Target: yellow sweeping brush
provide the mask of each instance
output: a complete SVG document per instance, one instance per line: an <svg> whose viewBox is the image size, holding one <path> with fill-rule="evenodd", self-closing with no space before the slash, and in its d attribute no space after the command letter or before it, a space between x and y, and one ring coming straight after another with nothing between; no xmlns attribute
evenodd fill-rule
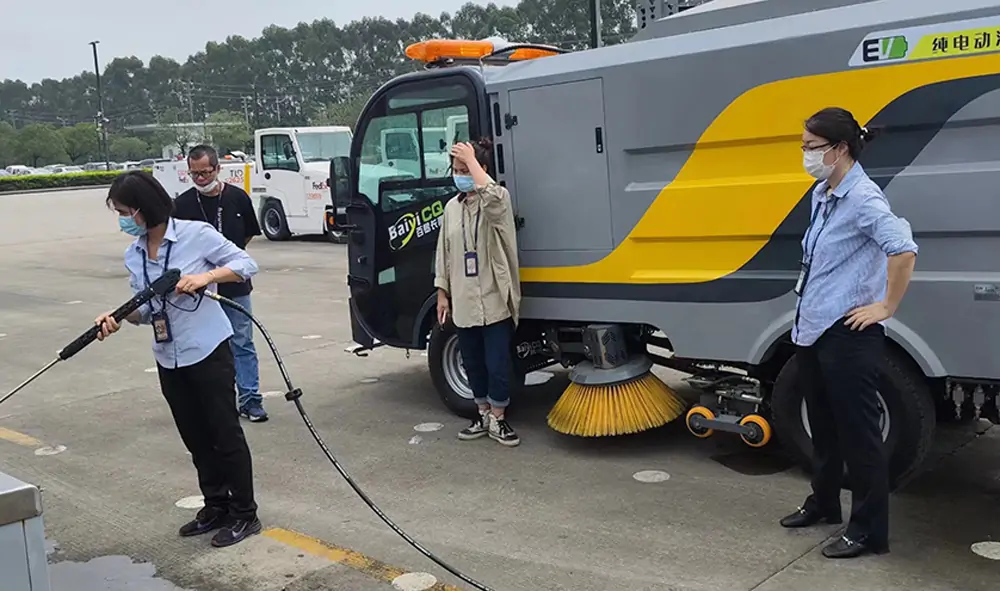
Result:
<svg viewBox="0 0 1000 591"><path fill-rule="evenodd" d="M635 433L659 427L682 416L688 404L655 375L647 370L644 374L621 382L604 384L571 383L548 415L548 426L561 433L587 437L611 436Z"/></svg>

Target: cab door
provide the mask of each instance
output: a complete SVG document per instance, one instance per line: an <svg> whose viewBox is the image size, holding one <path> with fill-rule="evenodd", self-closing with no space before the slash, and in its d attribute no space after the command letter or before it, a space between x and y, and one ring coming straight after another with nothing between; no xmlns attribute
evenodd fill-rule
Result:
<svg viewBox="0 0 1000 591"><path fill-rule="evenodd" d="M307 205L300 162L295 152L295 145L290 134L284 132L261 135L260 140L260 158L263 176L268 195L281 201L286 217L303 217L307 215Z"/></svg>
<svg viewBox="0 0 1000 591"><path fill-rule="evenodd" d="M469 118L471 132L478 138L480 129L489 130L489 121L483 121L485 93L481 79L475 71L455 70L451 71L431 71L403 78L379 91L359 120L352 150L352 201L347 209L350 234L348 241L350 299L354 341L368 348L377 340L386 345L409 348L421 348L435 318L436 291L434 287L435 251L445 203L457 194L449 169L427 161L425 153L440 150L437 146L424 146L423 128L444 127L450 117L461 116ZM399 154L385 152L384 130L414 138L419 144L413 166L400 166Z"/></svg>

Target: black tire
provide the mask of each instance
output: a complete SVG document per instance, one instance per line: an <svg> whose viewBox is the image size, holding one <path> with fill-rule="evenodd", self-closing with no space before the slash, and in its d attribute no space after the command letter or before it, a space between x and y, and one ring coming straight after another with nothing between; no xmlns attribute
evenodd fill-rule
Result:
<svg viewBox="0 0 1000 591"><path fill-rule="evenodd" d="M890 486L894 489L920 467L930 450L936 425L935 406L926 381L907 359L891 350L886 353L879 379L880 406L888 410L888 425L883 421L883 438L888 452ZM795 459L807 472L811 471L812 448L810 434L805 430L808 420L804 415L805 406L803 396L796 386L798 371L798 359L793 355L777 375L770 401L774 430L779 440Z"/></svg>
<svg viewBox="0 0 1000 591"><path fill-rule="evenodd" d="M274 200L268 200L261 209L260 218L260 224L262 232L267 239L273 241L283 241L289 239L291 235L283 209L280 203Z"/></svg>
<svg viewBox="0 0 1000 591"><path fill-rule="evenodd" d="M457 334L451 326L443 328L435 321L428 342L428 366L432 381L441 400L452 413L471 420L478 416L478 409L475 403L461 364L461 356L458 344ZM512 363L511 374L511 406L513 406L516 396L525 384L525 374L517 368L517 364Z"/></svg>

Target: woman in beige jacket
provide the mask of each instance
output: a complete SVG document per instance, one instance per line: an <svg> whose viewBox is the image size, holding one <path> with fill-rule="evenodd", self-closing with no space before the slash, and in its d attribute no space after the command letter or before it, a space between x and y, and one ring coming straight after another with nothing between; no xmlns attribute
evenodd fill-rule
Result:
<svg viewBox="0 0 1000 591"><path fill-rule="evenodd" d="M466 374L480 412L471 425L459 433L459 439L472 440L487 436L506 446L519 445L519 437L505 420L504 411L510 401L511 340L519 318L520 289L514 218L509 192L494 181L488 173L491 151L490 141L483 139L476 144L456 143L451 150L453 175L459 194L446 204L437 243L436 276L438 321L443 326L450 317L456 328Z"/></svg>

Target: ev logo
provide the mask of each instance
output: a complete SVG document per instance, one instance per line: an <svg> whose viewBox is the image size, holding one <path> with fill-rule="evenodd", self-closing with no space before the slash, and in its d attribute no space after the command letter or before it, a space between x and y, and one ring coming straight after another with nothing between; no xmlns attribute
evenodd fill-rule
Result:
<svg viewBox="0 0 1000 591"><path fill-rule="evenodd" d="M862 49L862 58L864 62L868 63L881 61L903 59L907 55L909 48L906 36L896 36L863 40Z"/></svg>

